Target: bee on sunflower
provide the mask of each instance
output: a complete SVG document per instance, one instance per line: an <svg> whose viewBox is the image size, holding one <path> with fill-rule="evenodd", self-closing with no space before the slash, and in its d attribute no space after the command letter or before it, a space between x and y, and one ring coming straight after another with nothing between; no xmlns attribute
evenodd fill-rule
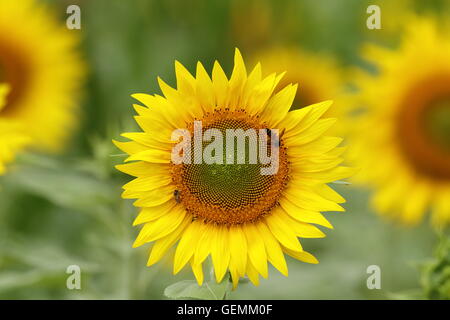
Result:
<svg viewBox="0 0 450 320"><path fill-rule="evenodd" d="M356 165L361 169L355 177L355 182L369 186L375 190L372 200L375 209L384 216L410 225L420 222L426 213L430 211L432 223L436 225L447 225L450 221L450 48L449 33L439 29L434 20L429 18L409 17L405 24L405 31L398 49L392 50L374 46L367 46L364 56L376 69L376 73L361 72L356 80L360 88L359 94L355 97L358 105L362 109L353 120L356 125L350 134L352 141L352 156Z"/></svg>
<svg viewBox="0 0 450 320"><path fill-rule="evenodd" d="M58 151L64 147L66 139L76 124L76 112L80 87L85 74L85 67L76 48L80 42L75 32L67 30L65 25L60 24L49 8L44 4L35 0L24 0L18 1L0 0L0 82L8 84L9 90L5 103L0 110L0 118L3 122L19 124L24 134L33 140L32 147L36 149L51 151Z"/></svg>
<svg viewBox="0 0 450 320"><path fill-rule="evenodd" d="M177 86L176 90L158 78L163 95L136 94L132 96L144 105L133 105L138 114L135 118L143 132L122 134L129 142L114 142L118 147L129 155L125 164L118 165L117 169L137 178L124 186L123 198L139 199L134 204L141 209L133 225L143 225L133 247L153 242L148 262L149 266L158 262L170 248L176 246L173 270L175 274L189 263L199 284L203 282L203 264L209 255L214 267L216 281L220 283L228 270L235 288L241 276L246 276L257 286L260 276L268 277L268 261L287 277L288 271L284 253L307 263L318 263L313 255L304 250L298 238L320 238L326 236L316 225L333 228L321 211L345 211L340 204L346 201L327 184L347 177L352 173L350 168L341 165L344 148L339 146L343 139L326 135L327 130L335 123L335 119L321 118L333 103L327 101L289 112L296 95L296 85L290 84L275 94L274 90L284 76L273 73L263 78L260 63L248 74L240 52L236 48L233 71L229 80L216 60L210 77L202 64L198 62L195 78L179 62L175 63ZM199 120L203 125L203 130L214 128L218 131L255 129L272 136L276 130L279 134L278 170L269 176L261 174L262 164L178 163L172 162L173 148L179 142L172 139L172 132L181 128L195 135L195 124Z"/></svg>

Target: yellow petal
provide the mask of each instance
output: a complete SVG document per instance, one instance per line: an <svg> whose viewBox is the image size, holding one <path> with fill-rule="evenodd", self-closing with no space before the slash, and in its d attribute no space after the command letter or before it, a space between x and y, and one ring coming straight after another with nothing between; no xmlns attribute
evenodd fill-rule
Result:
<svg viewBox="0 0 450 320"><path fill-rule="evenodd" d="M156 240L151 249L151 252L147 264L148 267L158 262L164 255L180 238L186 228L192 221L191 216L186 215L184 219L180 225L172 232L166 236L160 239Z"/></svg>
<svg viewBox="0 0 450 320"><path fill-rule="evenodd" d="M297 221L293 219L291 219L292 222L291 227L298 237L303 238L323 238L326 236L320 229L313 225L306 223Z"/></svg>
<svg viewBox="0 0 450 320"><path fill-rule="evenodd" d="M173 144L172 144L168 142L162 142L157 140L153 138L150 134L142 132L133 132L131 133L124 133L120 135L124 137L137 142L140 144L152 149L158 149L168 151L170 152L172 150Z"/></svg>
<svg viewBox="0 0 450 320"><path fill-rule="evenodd" d="M140 109L145 112L143 113L148 113L149 111L149 109L148 108L156 107L155 104L154 96L152 95L147 94L143 93L135 93L137 94L132 94L131 97L137 100L143 104L148 107L147 110L147 111L142 110L144 109Z"/></svg>
<svg viewBox="0 0 450 320"><path fill-rule="evenodd" d="M261 81L254 89L252 95L248 99L248 103L246 107L247 112L251 115L255 115L261 113L268 101L272 95L274 88L276 84L277 78L275 73L272 73Z"/></svg>
<svg viewBox="0 0 450 320"><path fill-rule="evenodd" d="M318 139L307 144L301 146L295 145L290 145L287 143L286 145L289 149L289 155L294 154L298 156L304 155L305 156L315 156L319 155L320 156L332 150L344 140L342 138L334 137L323 136Z"/></svg>
<svg viewBox="0 0 450 320"><path fill-rule="evenodd" d="M320 213L315 211L306 210L299 207L284 197L280 198L280 204L283 209L293 218L299 221L308 223L312 223L327 227L328 228L333 229L333 227L329 221Z"/></svg>
<svg viewBox="0 0 450 320"><path fill-rule="evenodd" d="M232 110L236 107L240 106L241 104L240 98L242 97L242 93L247 77L246 68L240 51L236 47L235 52L234 63L234 67L229 83L230 92L229 95L228 107Z"/></svg>
<svg viewBox="0 0 450 320"><path fill-rule="evenodd" d="M229 240L231 259L236 267L237 272L241 276L245 275L247 260L248 251L247 246L247 242L245 234L240 226L233 226L229 228Z"/></svg>
<svg viewBox="0 0 450 320"><path fill-rule="evenodd" d="M296 186L288 185L288 187L284 190L283 195L290 201L297 206L303 209L313 211L345 211L345 209L338 204L332 201L328 200L309 190L305 188L299 188Z"/></svg>
<svg viewBox="0 0 450 320"><path fill-rule="evenodd" d="M333 201L337 203L344 203L346 202L345 198L344 198L328 185L323 184L315 187L314 188L315 191L321 196L331 201Z"/></svg>
<svg viewBox="0 0 450 320"><path fill-rule="evenodd" d="M294 99L296 95L297 88L297 84L293 85L289 85L280 91L269 100L262 114L261 113L261 118L266 120L272 128L277 128L277 125L285 118L288 113Z"/></svg>
<svg viewBox="0 0 450 320"><path fill-rule="evenodd" d="M329 109L333 102L331 101L326 101L319 103L303 108L309 111L306 115L293 129L286 132L285 134L285 138L292 136L298 136L312 125Z"/></svg>
<svg viewBox="0 0 450 320"><path fill-rule="evenodd" d="M169 175L170 173L168 165L164 164L156 164L140 161L138 162L128 163L114 166L116 169L129 175L136 177L142 176L161 175Z"/></svg>
<svg viewBox="0 0 450 320"><path fill-rule="evenodd" d="M140 125L143 130L148 133L156 127L164 128L165 127L171 127L171 129L178 128L187 120L187 110L178 110L173 103L171 103L165 98L159 95L137 94L133 94L132 97L147 106L146 108L136 104L132 104L137 113L143 118L147 119L150 125Z"/></svg>
<svg viewBox="0 0 450 320"><path fill-rule="evenodd" d="M338 166L343 162L343 158L319 159L320 158L315 159L310 157L304 157L303 154L301 158L295 158L295 153L294 155L290 153L291 159L291 166L293 171L302 172L317 172L326 171L334 168ZM302 182L299 180L300 184Z"/></svg>
<svg viewBox="0 0 450 320"><path fill-rule="evenodd" d="M197 98L200 102L201 107L207 112L212 112L215 107L215 100L212 80L210 78L208 74L202 64L198 61L197 66L196 78L197 82L196 88Z"/></svg>
<svg viewBox="0 0 450 320"><path fill-rule="evenodd" d="M297 237L304 238L321 238L325 237L325 234L319 229L315 226L307 223L301 222L290 217L284 210L280 210L277 214L279 215L281 219L287 223L291 228L293 230Z"/></svg>
<svg viewBox="0 0 450 320"><path fill-rule="evenodd" d="M211 252L213 244L213 240L215 237L216 229L214 225L210 225L206 224L203 234L197 245L194 258L195 258L195 263L198 264L202 263L208 256Z"/></svg>
<svg viewBox="0 0 450 320"><path fill-rule="evenodd" d="M164 186L158 189L144 192L145 196L144 196L136 201L135 201L134 205L138 207L152 207L160 205L174 198L174 187L170 185L166 186Z"/></svg>
<svg viewBox="0 0 450 320"><path fill-rule="evenodd" d="M265 221L270 230L277 240L284 246L295 251L301 251L303 250L294 232L287 223L287 222L282 220L278 213L280 212L281 208L277 208L272 211L272 213L266 217L265 216Z"/></svg>
<svg viewBox="0 0 450 320"><path fill-rule="evenodd" d="M286 132L288 132L297 126L300 121L305 118L308 113L311 112L311 108L300 108L302 109L298 109L288 112L286 116L281 120L280 125L281 128L285 128Z"/></svg>
<svg viewBox="0 0 450 320"><path fill-rule="evenodd" d="M142 209L141 211L133 223L133 227L134 226L151 221L155 220L166 214L170 211L175 207L176 203L174 200L172 200L158 206L146 208Z"/></svg>
<svg viewBox="0 0 450 320"><path fill-rule="evenodd" d="M258 63L249 75L244 87L242 95L243 95L241 102L243 106L247 106L250 98L254 91L256 86L261 82L262 72L260 63Z"/></svg>
<svg viewBox="0 0 450 320"><path fill-rule="evenodd" d="M229 268L232 282L233 288L234 291L237 287L239 282L240 276L240 272L238 272L237 267L234 265L233 260L230 260L230 263ZM246 271L245 269L244 273L245 275L245 271Z"/></svg>
<svg viewBox="0 0 450 320"><path fill-rule="evenodd" d="M177 89L181 92L188 94L194 94L195 83L195 79L190 73L179 61L175 61L175 70L177 82Z"/></svg>
<svg viewBox="0 0 450 320"><path fill-rule="evenodd" d="M306 172L302 173L302 183L307 184L312 184L316 185L320 183L328 183L348 178L352 176L356 172L355 168L341 166L329 170L318 172Z"/></svg>
<svg viewBox="0 0 450 320"><path fill-rule="evenodd" d="M228 228L223 226L222 227L216 226L215 229L215 236L213 240L212 245L211 255L217 282L220 283L222 280L228 268L230 257L230 251L228 243L228 239L229 237L228 232Z"/></svg>
<svg viewBox="0 0 450 320"><path fill-rule="evenodd" d="M147 150L132 154L131 156L126 159L126 161L143 161L153 163L170 163L171 161L171 152L167 151L152 149L147 149Z"/></svg>
<svg viewBox="0 0 450 320"><path fill-rule="evenodd" d="M255 226L257 227L262 238L265 244L266 251L267 253L267 257L270 263L284 275L288 277L288 269L281 247L276 239L272 234L268 227L263 223L259 223Z"/></svg>
<svg viewBox="0 0 450 320"><path fill-rule="evenodd" d="M191 258L190 263L191 263L191 267L196 279L199 286L202 286L204 278L202 263L198 264L195 263L193 258Z"/></svg>
<svg viewBox="0 0 450 320"><path fill-rule="evenodd" d="M123 188L124 190L143 191L148 191L156 189L169 184L173 181L170 175L153 175L155 176L139 177L124 185Z"/></svg>
<svg viewBox="0 0 450 320"><path fill-rule="evenodd" d="M186 123L179 124L177 127L172 125L161 116L156 117L158 120L145 116L135 116L134 118L142 130L151 136L155 140L164 143L169 144L173 143L171 139L172 134L175 129L182 128Z"/></svg>
<svg viewBox="0 0 450 320"><path fill-rule="evenodd" d="M175 89L170 86L159 77L157 79L161 90L165 98L171 102L178 101L180 97L179 98L180 93Z"/></svg>
<svg viewBox="0 0 450 320"><path fill-rule="evenodd" d="M247 239L248 251L248 255L249 259L252 264L261 275L266 279L268 275L267 258L264 241L262 238L257 228L252 224L248 224L242 227Z"/></svg>
<svg viewBox="0 0 450 320"><path fill-rule="evenodd" d="M250 261L247 264L247 274L249 279L255 286L259 286L259 275L257 270Z"/></svg>
<svg viewBox="0 0 450 320"><path fill-rule="evenodd" d="M317 259L311 254L305 251L298 252L296 251L291 250L287 248L283 248L284 252L285 252L290 256L300 261L313 264L317 264L319 263Z"/></svg>
<svg viewBox="0 0 450 320"><path fill-rule="evenodd" d="M185 217L186 213L185 209L180 206L176 206L175 208L167 213L156 220L145 224L141 230L136 240L133 245L133 247L137 247L142 245L148 242L151 242L166 236L175 230L181 223Z"/></svg>
<svg viewBox="0 0 450 320"><path fill-rule="evenodd" d="M113 142L116 146L117 147L124 152L130 155L134 154L148 150L148 147L133 141L127 142L121 142L113 140Z"/></svg>
<svg viewBox="0 0 450 320"><path fill-rule="evenodd" d="M307 129L294 135L289 136L285 137L286 144L290 146L297 145L303 145L315 140L322 136L327 131L336 123L337 119L333 118L323 119L319 120L314 124Z"/></svg>
<svg viewBox="0 0 450 320"><path fill-rule="evenodd" d="M206 224L194 221L187 227L178 245L175 253L173 273L176 274L183 268L193 255L198 242L203 232L204 226Z"/></svg>
<svg viewBox="0 0 450 320"><path fill-rule="evenodd" d="M215 61L213 66L212 77L214 93L216 101L216 105L222 108L227 107L227 101L229 86L228 80L222 68L219 63Z"/></svg>

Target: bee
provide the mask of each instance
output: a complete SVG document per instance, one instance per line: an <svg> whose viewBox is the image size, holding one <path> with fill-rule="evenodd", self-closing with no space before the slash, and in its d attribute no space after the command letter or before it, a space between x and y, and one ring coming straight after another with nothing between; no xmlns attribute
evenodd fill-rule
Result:
<svg viewBox="0 0 450 320"><path fill-rule="evenodd" d="M179 203L181 202L181 191L177 190L175 190L174 193L174 197L176 202Z"/></svg>
<svg viewBox="0 0 450 320"><path fill-rule="evenodd" d="M277 146L275 147L280 147L281 143L281 141L280 141L285 132L285 129L283 129L279 135L279 138L277 143L273 145ZM267 128L266 127L266 132L269 138L272 138L272 133L271 129Z"/></svg>

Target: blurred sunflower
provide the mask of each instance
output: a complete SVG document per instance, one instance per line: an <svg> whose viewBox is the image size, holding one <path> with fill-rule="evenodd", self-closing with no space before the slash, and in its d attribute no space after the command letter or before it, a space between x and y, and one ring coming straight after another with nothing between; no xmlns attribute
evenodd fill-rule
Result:
<svg viewBox="0 0 450 320"><path fill-rule="evenodd" d="M322 101L341 96L343 88L343 77L342 72L334 60L327 56L320 54L315 54L304 51L297 48L273 48L259 53L255 55L255 60L260 61L266 70L270 72L278 72L288 70L285 76L280 82L277 89L283 88L290 83L299 83L300 87L294 99L292 109L298 109ZM337 107L335 106L330 112L335 112Z"/></svg>
<svg viewBox="0 0 450 320"><path fill-rule="evenodd" d="M416 9L414 0L398 0L394 1L372 0L369 5L377 5L380 9L381 29L376 32L368 28L362 28L367 37L386 42L387 41L391 42L397 40L404 27L403 18L401 18ZM360 24L364 26L366 25L369 14L366 15L361 15L360 18L361 19ZM367 8L370 3L361 4ZM369 12L373 15L373 10Z"/></svg>
<svg viewBox="0 0 450 320"><path fill-rule="evenodd" d="M211 79L201 63L197 64L196 77L192 76L179 62L175 63L177 90L158 79L164 96L141 94L132 95L146 106L134 106L139 115L135 119L144 132L123 134L131 142L115 142L120 149L130 155L126 164L116 166L119 170L138 178L124 186L123 198L137 198L135 205L143 208L133 224L143 226L134 244L135 247L154 241L147 265L157 263L167 251L178 242L174 258L174 273L178 273L186 264L190 264L199 284L203 281L202 263L211 255L217 282L221 281L228 269L235 287L240 277L247 275L256 286L259 282L259 276L268 277L267 260L286 276L288 271L283 252L307 263L317 263L316 258L302 248L298 238L324 238L324 233L313 224L333 228L319 211L345 211L339 204L346 201L326 184L349 176L350 168L341 167L343 148L338 147L342 139L323 135L334 123L336 119L320 119L331 105L330 101L289 112L296 93L296 85L289 84L275 95L273 91L283 77L274 73L262 79L259 63L248 76L240 52L236 49L234 71L229 80L219 64L215 61ZM170 140L173 130L186 127L192 134L194 120L202 120L203 128L234 129L250 129L279 128L281 135L279 153L279 169L275 175L260 175L261 165L215 164L175 164L171 162L172 148L176 142Z"/></svg>
<svg viewBox="0 0 450 320"><path fill-rule="evenodd" d="M0 118L0 175L4 173L6 169L5 164L11 161L14 157L18 150L19 150L27 143L29 139L24 135L21 132L18 125L13 123L14 122L3 120L5 119ZM5 97L7 94L9 89L7 85L3 84L0 84L0 113L5 104Z"/></svg>
<svg viewBox="0 0 450 320"><path fill-rule="evenodd" d="M230 12L231 38L234 40L246 49L251 50L260 47L268 42L274 30L272 11L270 0L249 0L247 1L233 0L229 2L230 4ZM244 33L242 26L251 24L252 28L246 28Z"/></svg>
<svg viewBox="0 0 450 320"><path fill-rule="evenodd" d="M84 72L84 67L76 50L79 41L74 32L68 30L60 24L45 5L33 0L12 1L8 0L0 0L0 82L9 83L10 89L6 103L0 111L0 118L19 123L27 135L34 139L33 147L54 151L61 149L64 145L65 139L74 127L76 115L77 98Z"/></svg>
<svg viewBox="0 0 450 320"><path fill-rule="evenodd" d="M376 74L362 73L357 80L361 90L356 102L367 109L353 120L357 128L353 133L353 156L362 169L355 179L376 188L373 203L376 209L383 214L408 224L418 223L426 211L430 210L434 224L442 225L450 222L450 42L448 33L442 34L432 19L410 17L406 24L407 28L399 48L395 51L373 46L367 47L365 57L378 69Z"/></svg>

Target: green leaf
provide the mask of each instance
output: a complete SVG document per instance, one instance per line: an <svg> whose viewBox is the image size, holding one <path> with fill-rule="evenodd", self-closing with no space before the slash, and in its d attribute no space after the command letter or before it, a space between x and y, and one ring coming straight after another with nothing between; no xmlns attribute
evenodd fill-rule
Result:
<svg viewBox="0 0 450 320"><path fill-rule="evenodd" d="M212 281L205 282L202 286L198 286L197 282L192 280L187 280L178 282L166 288L164 292L165 296L172 299L176 299L189 298L207 300L223 300L225 297L227 292L231 289L231 285L229 281L229 276L226 276L221 283L216 283L214 280Z"/></svg>
<svg viewBox="0 0 450 320"><path fill-rule="evenodd" d="M43 270L34 270L32 271L3 271L0 275L0 291L5 292L9 290L20 288L28 288L32 287L45 278L51 276L52 274Z"/></svg>
<svg viewBox="0 0 450 320"><path fill-rule="evenodd" d="M112 199L119 199L118 191L107 181L102 181L90 174L79 170L75 170L68 165L63 165L54 159L42 156L30 155L23 155L21 159L23 164L17 166L18 170L14 171L7 177L10 184L34 194L38 195L62 207L92 212L93 208L104 208L104 206L111 203Z"/></svg>
<svg viewBox="0 0 450 320"><path fill-rule="evenodd" d="M427 298L436 300L441 299L447 300L450 299L450 236L448 235L441 234L439 242L435 252L435 258L432 260L424 264L422 268L422 277L421 282Z"/></svg>

